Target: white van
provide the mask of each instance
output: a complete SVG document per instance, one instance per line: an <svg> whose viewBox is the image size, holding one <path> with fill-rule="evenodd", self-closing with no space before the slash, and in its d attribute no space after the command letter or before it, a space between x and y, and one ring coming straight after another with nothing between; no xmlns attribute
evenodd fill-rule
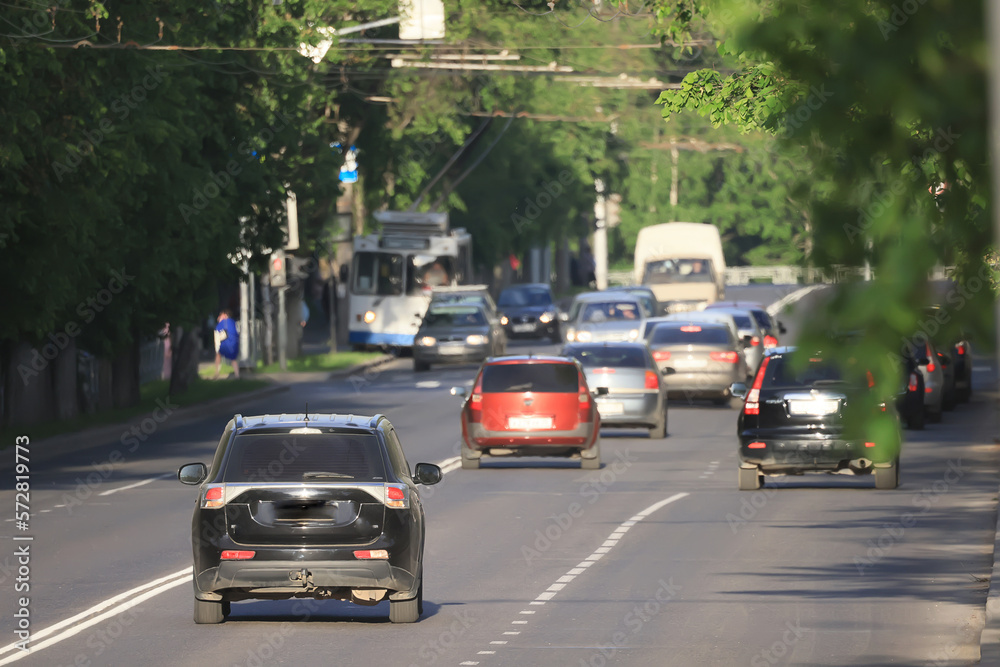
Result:
<svg viewBox="0 0 1000 667"><path fill-rule="evenodd" d="M724 298L726 269L720 234L714 225L707 223L671 222L640 228L636 244L634 269L635 283L650 286L666 313L703 309L707 305Z"/></svg>

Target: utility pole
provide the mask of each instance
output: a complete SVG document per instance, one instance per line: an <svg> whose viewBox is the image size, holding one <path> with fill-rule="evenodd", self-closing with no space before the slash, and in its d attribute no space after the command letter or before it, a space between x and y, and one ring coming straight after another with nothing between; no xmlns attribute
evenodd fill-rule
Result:
<svg viewBox="0 0 1000 667"><path fill-rule="evenodd" d="M604 290L608 287L607 276L607 207L604 181L598 178L594 180L597 194L595 206L596 230L594 234L593 252L595 263L595 270L596 286L598 290Z"/></svg>
<svg viewBox="0 0 1000 667"><path fill-rule="evenodd" d="M278 288L278 320L277 324L278 330L278 348L279 366L282 371L287 371L287 317L285 299L286 286L282 286Z"/></svg>

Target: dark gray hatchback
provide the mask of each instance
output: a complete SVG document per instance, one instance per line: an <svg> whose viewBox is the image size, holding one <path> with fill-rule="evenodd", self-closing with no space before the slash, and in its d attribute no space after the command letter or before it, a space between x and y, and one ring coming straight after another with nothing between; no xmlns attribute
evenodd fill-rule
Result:
<svg viewBox="0 0 1000 667"><path fill-rule="evenodd" d="M373 606L388 597L392 622L415 622L422 611L422 564L424 540L424 515L416 484L435 484L442 478L439 466L420 462L412 475L395 431L386 416L298 415L235 416L227 425L210 468L199 462L182 466L177 473L181 483L201 486L191 528L194 562L194 622L219 623L229 614L230 602L247 599L286 599L296 597L343 600Z"/></svg>

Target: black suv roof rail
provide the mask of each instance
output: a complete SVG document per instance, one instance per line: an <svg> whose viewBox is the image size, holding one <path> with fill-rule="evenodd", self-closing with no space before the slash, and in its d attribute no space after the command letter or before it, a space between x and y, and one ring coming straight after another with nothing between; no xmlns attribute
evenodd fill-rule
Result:
<svg viewBox="0 0 1000 667"><path fill-rule="evenodd" d="M243 428L244 424L244 419L242 414L238 413L234 415L234 419L235 427L239 429Z"/></svg>
<svg viewBox="0 0 1000 667"><path fill-rule="evenodd" d="M378 413L371 417L369 424L369 428L376 428L380 420L387 417L383 413Z"/></svg>

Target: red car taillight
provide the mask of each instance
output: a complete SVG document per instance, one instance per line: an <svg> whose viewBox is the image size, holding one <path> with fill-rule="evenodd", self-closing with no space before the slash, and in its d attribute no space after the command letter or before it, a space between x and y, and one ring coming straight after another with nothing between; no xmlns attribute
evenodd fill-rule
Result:
<svg viewBox="0 0 1000 667"><path fill-rule="evenodd" d="M769 335L765 335L764 340L764 346L767 348L776 347L778 343L776 337Z"/></svg>
<svg viewBox="0 0 1000 667"><path fill-rule="evenodd" d="M875 385L875 381L873 375L870 370L866 370L867 383L869 388L873 388Z"/></svg>
<svg viewBox="0 0 1000 667"><path fill-rule="evenodd" d="M756 346L760 345L760 338L756 336L753 336L751 340L751 346Z"/></svg>
<svg viewBox="0 0 1000 667"><path fill-rule="evenodd" d="M645 374L645 389L659 389L659 378L657 374L651 370L647 370Z"/></svg>
<svg viewBox="0 0 1000 667"><path fill-rule="evenodd" d="M592 400L583 373L578 371L578 404L579 402L578 418L580 423L590 422L591 418L591 406Z"/></svg>
<svg viewBox="0 0 1000 667"><path fill-rule="evenodd" d="M652 353L655 361L665 361L670 360L671 356L670 351L664 350L657 350Z"/></svg>
<svg viewBox="0 0 1000 667"><path fill-rule="evenodd" d="M918 379L916 373L911 373L909 378L908 391L913 392L917 391L918 387Z"/></svg>
<svg viewBox="0 0 1000 667"><path fill-rule="evenodd" d="M255 558L255 551L241 550L223 550L220 555L221 560L247 560Z"/></svg>
<svg viewBox="0 0 1000 667"><path fill-rule="evenodd" d="M750 392L748 393L744 409L744 414L749 415L759 415L759 396L764 376L770 357L765 357L759 368Z"/></svg>
<svg viewBox="0 0 1000 667"><path fill-rule="evenodd" d="M737 353L733 351L728 351L722 352L716 351L710 353L709 357L713 360L731 363L738 363L739 357Z"/></svg>
<svg viewBox="0 0 1000 667"><path fill-rule="evenodd" d="M956 350L958 355L963 357L966 353L966 345L963 343L958 343L956 346Z"/></svg>
<svg viewBox="0 0 1000 667"><path fill-rule="evenodd" d="M482 419L482 403L483 399L482 394L482 381L479 377L470 397L469 404L469 418L471 423L481 423Z"/></svg>
<svg viewBox="0 0 1000 667"><path fill-rule="evenodd" d="M936 365L932 362L927 365L927 371L930 372L934 372L936 369Z"/></svg>

